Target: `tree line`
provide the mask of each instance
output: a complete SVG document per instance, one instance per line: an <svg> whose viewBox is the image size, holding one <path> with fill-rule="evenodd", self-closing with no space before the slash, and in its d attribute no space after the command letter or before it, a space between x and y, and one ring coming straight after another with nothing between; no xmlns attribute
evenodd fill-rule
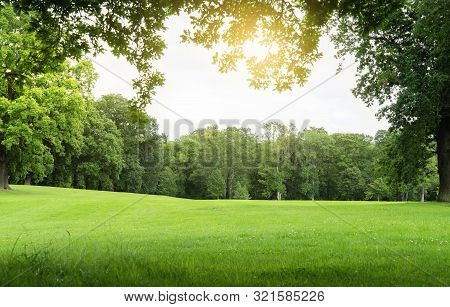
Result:
<svg viewBox="0 0 450 307"><path fill-rule="evenodd" d="M401 139L393 132L380 131L373 137L361 134L341 133L330 134L320 127L299 131L293 124L286 126L277 122L268 122L263 125L263 135L256 135L248 128L229 127L221 130L215 125L195 131L172 142L159 133L156 121L146 113L132 107L129 100L117 94L109 94L95 100L91 94L97 77L90 61L84 60L74 64L66 63L57 73L38 74L30 87L24 87L21 97L12 103L2 104L0 115L3 120L0 127L6 138L10 181L15 183L164 195L200 199L313 199L348 200L436 200L438 185L436 159L430 146L426 167L412 165L397 154Z"/></svg>

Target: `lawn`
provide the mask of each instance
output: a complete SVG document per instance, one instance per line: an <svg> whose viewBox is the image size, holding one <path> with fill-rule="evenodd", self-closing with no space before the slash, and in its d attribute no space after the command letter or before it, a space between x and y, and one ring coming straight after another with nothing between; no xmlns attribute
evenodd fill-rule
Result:
<svg viewBox="0 0 450 307"><path fill-rule="evenodd" d="M14 186L14 191L0 191L0 284L14 286L287 286L441 286L450 284L450 205L439 203L417 203L302 201L288 201L190 200L158 196L27 186Z"/></svg>

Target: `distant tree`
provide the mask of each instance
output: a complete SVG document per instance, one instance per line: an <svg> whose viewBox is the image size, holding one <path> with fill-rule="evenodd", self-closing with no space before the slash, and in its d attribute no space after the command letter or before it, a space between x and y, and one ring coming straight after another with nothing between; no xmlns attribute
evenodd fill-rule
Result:
<svg viewBox="0 0 450 307"><path fill-rule="evenodd" d="M430 195L428 198L432 200L436 200L437 193L439 189L439 178L437 170L437 159L435 155L428 160L427 164L423 170L423 172L419 175L418 182L418 187L420 191L420 198L421 202L424 202L428 195Z"/></svg>
<svg viewBox="0 0 450 307"><path fill-rule="evenodd" d="M326 163L325 159L330 153L331 149L329 148L330 138L324 130L320 129L311 129L303 132L299 136L300 140L299 157L299 166L297 170L300 180L298 189L304 197L314 200L320 193L321 180L325 180L326 177L330 177L330 174L325 172Z"/></svg>
<svg viewBox="0 0 450 307"><path fill-rule="evenodd" d="M92 103L88 105L88 116L85 123L84 132L84 140L81 154L73 161L75 175L74 186L80 188L103 190L114 190L114 183L118 179L124 164L123 155L123 143L119 132L114 124L110 119L102 117Z"/></svg>
<svg viewBox="0 0 450 307"><path fill-rule="evenodd" d="M256 141L253 135L246 129L240 129L232 127L228 127L221 133L220 140L217 145L222 152L222 167L224 175L226 187L226 192L225 197L229 199L233 197L237 183L241 178L247 176L247 169L255 164L255 161L253 156L255 149L255 145Z"/></svg>
<svg viewBox="0 0 450 307"><path fill-rule="evenodd" d="M237 182L235 190L233 197L235 199L241 199L246 200L250 199L250 196L246 185L241 183L242 182Z"/></svg>
<svg viewBox="0 0 450 307"><path fill-rule="evenodd" d="M366 192L366 199L374 199L374 198L378 201L379 201L384 198L389 196L390 192L389 186L385 180L381 177L377 178L371 183L369 185Z"/></svg>
<svg viewBox="0 0 450 307"><path fill-rule="evenodd" d="M143 127L139 129L138 133L140 134L141 138L139 145L139 161L144 170L143 177L143 182L140 192L146 194L155 194L158 182L159 174L163 166L162 161L161 152L163 137L158 134L158 126L156 120L148 115L148 119Z"/></svg>
<svg viewBox="0 0 450 307"><path fill-rule="evenodd" d="M120 133L124 144L124 166L115 186L118 191L139 192L149 193L154 192L158 181L158 173L160 168L157 157L159 150L159 138L156 131L157 127L155 120L142 111L135 109L130 101L122 96L117 94L109 94L103 96L96 101L95 105L103 117L105 117L113 121Z"/></svg>
<svg viewBox="0 0 450 307"><path fill-rule="evenodd" d="M338 199L349 200L364 199L366 188L371 181L373 177L375 156L375 152L371 137L360 134L346 134L338 133L331 136L334 142L334 158L336 195Z"/></svg>
<svg viewBox="0 0 450 307"><path fill-rule="evenodd" d="M207 179L207 190L208 194L210 197L219 199L223 197L225 193L225 189L226 187L224 178L222 172L218 169L213 169Z"/></svg>
<svg viewBox="0 0 450 307"><path fill-rule="evenodd" d="M306 160L304 164L300 168L300 176L301 182L300 189L301 193L312 200L315 200L319 193L319 187L320 181L319 177L318 168L313 162L314 158L310 157L312 158Z"/></svg>
<svg viewBox="0 0 450 307"><path fill-rule="evenodd" d="M285 174L278 170L277 168L261 165L258 170L259 182L262 186L262 196L267 199L274 199L281 200L286 191L286 188L284 184Z"/></svg>
<svg viewBox="0 0 450 307"><path fill-rule="evenodd" d="M400 133L397 131L393 131L385 135L386 136L379 143L379 155L377 162L379 170L385 177L389 185L400 194L400 200L407 200L411 190L418 186L419 182L423 176L426 168L427 162L433 155L433 151L431 147L421 142L416 142L414 137L410 137L405 133Z"/></svg>
<svg viewBox="0 0 450 307"><path fill-rule="evenodd" d="M177 179L176 175L171 168L167 166L163 168L159 174L159 179L157 189L158 194L170 196L178 196Z"/></svg>

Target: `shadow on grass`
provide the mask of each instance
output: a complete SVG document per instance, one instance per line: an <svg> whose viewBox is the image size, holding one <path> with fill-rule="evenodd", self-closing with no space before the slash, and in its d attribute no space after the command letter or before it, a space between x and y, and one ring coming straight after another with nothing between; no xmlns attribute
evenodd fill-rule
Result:
<svg viewBox="0 0 450 307"><path fill-rule="evenodd" d="M378 264L359 264L350 266L346 264L311 265L303 267L295 267L283 269L270 269L260 266L252 266L249 262L246 270L241 263L234 269L229 265L211 265L211 259L205 259L207 264L202 266L202 261L198 258L194 261L168 256L155 257L149 258L135 252L123 253L108 256L78 255L53 258L47 250L35 253L19 254L12 259L0 259L0 285L5 286L182 286L287 286L293 287L316 286L442 286L446 284L436 279L416 272L405 270L399 270L398 263L395 268L392 263Z"/></svg>

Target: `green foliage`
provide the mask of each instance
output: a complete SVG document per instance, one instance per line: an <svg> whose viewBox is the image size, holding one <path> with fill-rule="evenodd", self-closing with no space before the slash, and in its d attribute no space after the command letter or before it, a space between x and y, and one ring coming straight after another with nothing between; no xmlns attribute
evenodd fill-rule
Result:
<svg viewBox="0 0 450 307"><path fill-rule="evenodd" d="M210 197L218 199L222 198L224 196L226 187L224 178L222 173L219 169L216 169L212 170L207 178L207 192Z"/></svg>
<svg viewBox="0 0 450 307"><path fill-rule="evenodd" d="M178 192L177 185L177 179L176 175L170 167L164 167L159 174L159 177L157 189L158 194L170 196L177 196Z"/></svg>
<svg viewBox="0 0 450 307"><path fill-rule="evenodd" d="M57 55L64 59L69 57L78 59L84 54L102 52L107 44L115 56L123 56L139 71L140 77L133 81L137 94L134 101L136 106L142 107L148 103L156 86L162 85L164 80L163 75L153 68L152 61L160 58L165 47L161 32L164 28L165 19L179 10L180 1L149 2L145 0L119 1L89 1L79 0L71 1L70 5L60 1L48 1L21 0L17 1L11 1L15 8L23 12L32 12L32 20L31 27L37 37L55 47L51 50L42 54L51 55L57 50ZM56 35L48 36L51 28Z"/></svg>
<svg viewBox="0 0 450 307"><path fill-rule="evenodd" d="M336 186L336 190L338 199L348 199L353 200L360 199L364 199L365 190L372 177L374 165L374 149L371 138L365 135L357 134L338 134L331 135L334 142L334 149L336 172L335 171L336 180L339 184Z"/></svg>
<svg viewBox="0 0 450 307"><path fill-rule="evenodd" d="M233 199L239 199L246 200L250 199L250 195L246 185L241 183L242 182L237 182L235 190L233 197Z"/></svg>
<svg viewBox="0 0 450 307"><path fill-rule="evenodd" d="M86 120L84 128L84 141L81 153L74 162L76 178L75 183L75 187L90 189L109 190L114 190L114 182L118 179L124 164L123 153L123 142L120 136L120 133L112 121L106 118L103 118L91 103L88 110L89 115Z"/></svg>
<svg viewBox="0 0 450 307"><path fill-rule="evenodd" d="M354 93L368 105L378 102L382 107L379 116L387 117L398 140L391 152L396 163L410 168L402 168L401 177L409 176L422 172L429 157L428 148L433 142L437 143L441 185L441 198L450 200L450 130L450 111L449 98L450 78L450 46L448 42L450 35L450 2L445 0L420 0L415 1L400 1L391 5L391 9L387 11L381 23L371 22L348 16L339 20L339 27L334 39L340 49L340 55L355 54L359 64L359 77ZM372 25L370 29L364 29L363 24Z"/></svg>
<svg viewBox="0 0 450 307"><path fill-rule="evenodd" d="M159 162L159 147L160 138L157 134L157 126L155 120L149 116L144 112L134 109L131 101L118 94L110 94L103 96L95 102L95 106L103 117L112 120L119 131L124 145L124 166L115 185L115 189L119 191L155 193L156 185L158 181L158 173L160 169Z"/></svg>
<svg viewBox="0 0 450 307"><path fill-rule="evenodd" d="M23 180L26 176L31 176L35 182L40 182L53 168L53 163L56 156L63 157L71 151L80 151L83 142L82 138L83 126L86 109L86 104L78 84L66 71L58 74L46 74L35 77L31 85L24 87L22 94L19 98L11 101L1 97L0 108L0 133L2 137L1 145L5 147L8 158L9 167L13 173L13 181Z"/></svg>
<svg viewBox="0 0 450 307"><path fill-rule="evenodd" d="M213 1L188 2L187 12L191 13L191 29L186 30L182 36L183 40L195 43L205 47L224 50L215 53L213 61L218 67L220 72L226 72L235 70L240 62L244 62L250 74L250 85L255 88L273 88L279 91L290 89L293 83L303 85L306 81L313 63L321 56L318 47L321 31L321 26L328 18L327 13L305 9L307 6L296 1L270 1ZM253 54L247 49L255 49L255 43L261 46L262 54ZM299 9L306 13L300 17L298 13ZM322 12L326 5L322 5Z"/></svg>
<svg viewBox="0 0 450 307"><path fill-rule="evenodd" d="M258 180L262 187L261 194L264 198L268 199L279 198L286 193L286 189L284 184L285 174L277 168L261 165L258 169L258 174L260 179Z"/></svg>
<svg viewBox="0 0 450 307"><path fill-rule="evenodd" d="M370 183L366 192L366 198L367 200L371 200L375 199L379 201L386 198L387 197L389 197L390 193L390 189L388 184L383 177L375 179L372 183Z"/></svg>
<svg viewBox="0 0 450 307"><path fill-rule="evenodd" d="M0 74L0 92L2 96L10 100L20 97L25 86L30 84L33 80L33 76L37 74L52 72L60 69L65 59L60 56L57 51L58 47L52 45L51 41L57 34L56 29L45 28L46 36L44 40L31 30L33 17L32 14L17 14L10 5L0 7L0 61L1 65Z"/></svg>

